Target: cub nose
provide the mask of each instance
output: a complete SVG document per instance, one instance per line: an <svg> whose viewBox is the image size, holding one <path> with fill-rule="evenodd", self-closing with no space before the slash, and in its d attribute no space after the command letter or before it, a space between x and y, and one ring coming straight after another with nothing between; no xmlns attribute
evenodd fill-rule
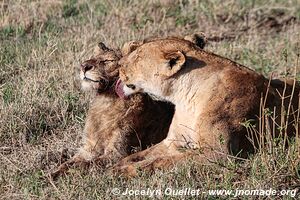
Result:
<svg viewBox="0 0 300 200"><path fill-rule="evenodd" d="M94 68L94 66L88 63L85 63L81 64L81 70L84 72L88 71Z"/></svg>

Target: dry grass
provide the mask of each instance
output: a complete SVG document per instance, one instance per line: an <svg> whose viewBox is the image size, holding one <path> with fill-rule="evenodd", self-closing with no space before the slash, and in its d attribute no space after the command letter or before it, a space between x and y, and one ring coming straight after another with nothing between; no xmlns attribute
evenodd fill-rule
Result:
<svg viewBox="0 0 300 200"><path fill-rule="evenodd" d="M43 0L39 1L21 0L14 1L4 0L0 3L0 148L0 199L91 199L118 198L109 192L113 188L124 190L126 186L131 189L148 188L156 189L169 187L176 188L190 187L204 191L211 189L292 189L300 187L300 168L299 143L291 142L289 149L284 149L279 146L274 148L272 153L262 150L248 160L242 162L232 159L225 163L206 166L191 161L188 165L178 167L166 172L159 171L154 175L142 174L137 179L128 180L108 175L96 168L84 173L74 169L69 176L60 178L57 182L51 182L43 177L49 169L68 157L81 142L81 132L88 106L88 98L78 90L74 83L75 67L83 60L89 57L92 48L99 40L114 47L120 47L125 41L144 38L149 36L184 35L202 30L208 36L209 42L207 49L235 60L268 76L272 73L276 76L283 76L291 74L295 68L299 66L299 56L300 4L299 0L273 0L221 1L217 0L209 1L182 0L174 1L167 0L142 2L135 0L119 1L115 0L109 1L79 0L57 1ZM170 199L183 197L164 196ZM211 195L211 199L219 198ZM287 200L293 197L285 196Z"/></svg>

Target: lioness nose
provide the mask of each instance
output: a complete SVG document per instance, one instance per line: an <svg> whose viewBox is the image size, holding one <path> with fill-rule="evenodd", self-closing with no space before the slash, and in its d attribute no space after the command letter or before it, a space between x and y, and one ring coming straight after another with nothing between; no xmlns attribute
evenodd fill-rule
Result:
<svg viewBox="0 0 300 200"><path fill-rule="evenodd" d="M128 77L125 75L125 70L122 68L120 68L119 71L119 76L122 81L128 81Z"/></svg>
<svg viewBox="0 0 300 200"><path fill-rule="evenodd" d="M93 69L94 66L88 63L84 63L82 64L81 65L81 70L84 72L88 71L92 69Z"/></svg>

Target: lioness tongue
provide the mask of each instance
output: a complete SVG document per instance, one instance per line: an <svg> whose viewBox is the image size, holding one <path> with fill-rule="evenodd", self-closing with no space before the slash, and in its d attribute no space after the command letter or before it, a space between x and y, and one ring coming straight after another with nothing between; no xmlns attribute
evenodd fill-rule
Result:
<svg viewBox="0 0 300 200"><path fill-rule="evenodd" d="M126 96L123 90L123 86L124 86L123 82L119 79L118 79L115 86L115 91L120 98L125 99L126 99Z"/></svg>

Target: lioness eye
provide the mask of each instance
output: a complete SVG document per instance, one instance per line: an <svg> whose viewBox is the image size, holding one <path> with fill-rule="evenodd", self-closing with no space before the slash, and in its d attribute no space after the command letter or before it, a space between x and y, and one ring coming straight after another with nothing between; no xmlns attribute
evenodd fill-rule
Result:
<svg viewBox="0 0 300 200"><path fill-rule="evenodd" d="M133 90L136 88L135 85L131 84L126 85L127 87L132 89Z"/></svg>

